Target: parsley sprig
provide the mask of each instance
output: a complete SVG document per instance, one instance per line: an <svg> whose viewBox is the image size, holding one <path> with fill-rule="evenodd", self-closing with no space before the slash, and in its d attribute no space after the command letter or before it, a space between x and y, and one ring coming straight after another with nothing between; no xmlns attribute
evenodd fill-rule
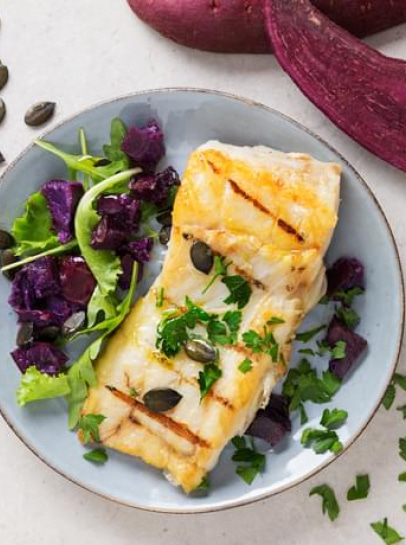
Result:
<svg viewBox="0 0 406 545"><path fill-rule="evenodd" d="M212 387L222 376L222 372L220 368L215 364L206 364L203 369L203 370L199 372L198 382L200 387L201 399L202 399L208 394Z"/></svg>
<svg viewBox="0 0 406 545"><path fill-rule="evenodd" d="M281 322L274 322L275 318L271 318L263 327L263 335L261 335L257 332L253 330L249 330L242 335L242 338L247 348L251 349L255 353L265 353L271 356L273 362L277 362L279 358L279 345L274 336L271 326L278 323L283 323Z"/></svg>
<svg viewBox="0 0 406 545"><path fill-rule="evenodd" d="M248 445L245 437L236 436L231 440L236 450L232 457L232 461L243 463L237 466L236 472L246 483L250 485L258 474L264 471L266 459L265 455L259 453L256 448L253 440L251 440L251 449Z"/></svg>
<svg viewBox="0 0 406 545"><path fill-rule="evenodd" d="M221 282L226 285L229 291L229 296L223 301L227 304L237 304L238 309L240 310L245 307L248 303L252 293L252 289L248 281L242 275L228 275L228 268L232 262L226 263L226 257L215 256L214 261L214 275L202 292L204 294L208 291L219 277L222 277Z"/></svg>
<svg viewBox="0 0 406 545"><path fill-rule="evenodd" d="M337 454L342 451L343 447L335 430L343 425L348 417L348 413L343 410L333 409L331 412L328 408L324 410L320 423L325 429L308 428L303 431L301 439L302 445L306 447L312 447L316 454L323 454L329 451Z"/></svg>
<svg viewBox="0 0 406 545"><path fill-rule="evenodd" d="M107 418L101 414L88 414L80 417L78 425L79 430L81 430L83 434L83 441L85 444L91 442L100 442L99 425Z"/></svg>

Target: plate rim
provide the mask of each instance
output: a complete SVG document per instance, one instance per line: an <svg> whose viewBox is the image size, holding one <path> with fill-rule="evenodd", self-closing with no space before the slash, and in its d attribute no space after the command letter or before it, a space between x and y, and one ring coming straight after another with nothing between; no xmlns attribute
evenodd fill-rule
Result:
<svg viewBox="0 0 406 545"><path fill-rule="evenodd" d="M402 348L402 342L405 335L405 283L400 255L397 243L390 224L385 212L371 188L349 161L329 143L316 133L291 117L277 110L258 101L236 94L213 89L183 86L179 87L157 88L149 90L143 90L120 95L94 103L64 118L53 126L37 135L35 139L41 139L67 123L88 112L101 108L105 105L131 98L154 94L172 94L184 92L217 96L242 103L251 108L260 109L276 116L308 134L339 157L343 164L353 172L358 181L371 198L378 212L382 218L394 250L399 277L400 321L400 328L396 346L395 355L390 367L393 374L399 361ZM389 378L383 393L379 398L365 423L343 448L342 452L335 456L327 459L316 468L288 483L281 485L272 491L262 492L252 498L230 500L216 506L198 506L185 509L180 507L153 507L117 498L80 482L73 477L57 467L40 453L36 449L16 428L3 406L0 397L0 414L8 426L22 443L44 464L60 476L79 487L100 497L120 505L154 513L160 513L178 515L191 515L218 512L249 505L274 497L303 483L318 474L333 463L351 447L361 436L372 421L381 405L387 386L391 383ZM15 166L35 145L32 140L6 167L0 178L0 188L8 174Z"/></svg>

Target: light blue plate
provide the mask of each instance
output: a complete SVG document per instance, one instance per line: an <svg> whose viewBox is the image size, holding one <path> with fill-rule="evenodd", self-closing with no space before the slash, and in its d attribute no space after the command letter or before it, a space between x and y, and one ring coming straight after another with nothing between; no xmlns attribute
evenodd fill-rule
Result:
<svg viewBox="0 0 406 545"><path fill-rule="evenodd" d="M343 168L340 220L328 257L329 263L339 256L356 256L366 265L367 295L358 298L357 308L362 318L359 330L369 341L368 354L347 380L331 405L348 410L349 420L339 433L346 448L361 434L377 409L396 365L403 331L404 297L399 258L391 232L383 213L368 187L342 157L319 138L288 118L261 105L231 96L199 90L161 90L124 97L92 108L63 123L46 135L47 139L68 150L78 151L77 136L79 127L84 127L89 138L91 151L97 152L108 139L111 119L119 115L128 125L142 123L153 117L158 119L166 136L167 156L165 161L183 172L188 154L203 142L212 139L239 145L253 145L262 144L282 150L308 153L320 160L340 162ZM11 285L1 276L0 281L0 341L3 357L0 373L0 409L5 419L24 443L46 463L67 478L92 491L117 501L144 509L171 512L203 512L245 504L280 492L302 481L335 459L331 454L319 456L300 446L300 425L295 415L292 435L274 452L268 453L265 473L248 486L235 474L234 464L230 460L231 451L227 448L211 477L212 487L210 494L204 497L188 497L168 483L159 472L130 457L111 451L109 463L99 468L82 459L83 449L75 435L67 430L65 405L62 400L37 403L22 409L15 403L15 390L19 381L19 373L8 354L15 346L16 318L6 305ZM0 187L0 227L9 227L28 196L50 178L64 177L65 171L62 163L50 154L31 146L4 172ZM307 319L306 327L326 322L327 308L320 306ZM309 404L310 425L318 422L324 406ZM319 369L326 368L326 362L317 361ZM150 270L148 282L157 270Z"/></svg>

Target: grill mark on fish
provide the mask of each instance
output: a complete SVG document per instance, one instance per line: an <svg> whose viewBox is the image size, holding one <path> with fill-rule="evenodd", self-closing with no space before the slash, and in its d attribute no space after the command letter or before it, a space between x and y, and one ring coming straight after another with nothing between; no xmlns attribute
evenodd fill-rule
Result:
<svg viewBox="0 0 406 545"><path fill-rule="evenodd" d="M221 169L210 160L208 159L206 159L207 163L211 169L215 174L219 174L221 173Z"/></svg>
<svg viewBox="0 0 406 545"><path fill-rule="evenodd" d="M186 425L175 421L166 415L161 413L155 413L151 411L142 403L124 393L112 386L105 386L109 391L118 398L130 405L150 418L158 422L169 430L193 444L205 448L212 448L209 442L192 432Z"/></svg>
<svg viewBox="0 0 406 545"><path fill-rule="evenodd" d="M268 215L274 219L279 227L287 233L293 236L301 243L305 242L304 238L297 230L284 220L280 218L276 219L275 215L266 207L259 201L247 193L233 180L229 179L228 181L231 187L234 192L250 202L259 210L265 214Z"/></svg>
<svg viewBox="0 0 406 545"><path fill-rule="evenodd" d="M210 390L207 395L208 398L221 404L225 407L234 412L235 408L231 401L229 399L225 398L222 396L212 391L214 390Z"/></svg>
<svg viewBox="0 0 406 545"><path fill-rule="evenodd" d="M251 275L243 269L238 266L234 266L236 272L240 275L244 277L247 281L251 283L256 287L263 290L265 289L265 285L260 281L256 279Z"/></svg>

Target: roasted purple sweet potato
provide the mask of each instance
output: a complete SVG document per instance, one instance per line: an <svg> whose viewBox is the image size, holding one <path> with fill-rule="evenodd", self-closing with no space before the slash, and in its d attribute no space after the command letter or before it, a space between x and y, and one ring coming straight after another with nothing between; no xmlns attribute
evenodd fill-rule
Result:
<svg viewBox="0 0 406 545"><path fill-rule="evenodd" d="M307 0L264 0L268 32L279 63L308 98L339 127L360 144L382 159L406 172L406 133L404 129L406 122L406 61L386 57L360 41L333 23ZM382 9L390 8L390 2L381 2Z"/></svg>
<svg viewBox="0 0 406 545"><path fill-rule="evenodd" d="M367 348L367 341L362 337L344 325L341 321L334 317L329 326L326 338L327 342L331 348L334 348L338 342L345 342L345 356L340 359L332 359L329 363L329 371L338 378L342 380L359 360Z"/></svg>
<svg viewBox="0 0 406 545"><path fill-rule="evenodd" d="M128 0L129 4L138 17L167 37L179 43L193 48L224 53L270 53L271 48L266 36L262 11L262 0ZM314 0L313 4L340 25L356 35L362 37L396 25L406 21L406 1L400 0Z"/></svg>
<svg viewBox="0 0 406 545"><path fill-rule="evenodd" d="M246 432L247 435L260 438L268 442L274 447L282 441L286 434L291 432L292 427L290 418L289 405L289 399L281 395L272 393L268 404L265 408L258 411L254 420L251 424Z"/></svg>

